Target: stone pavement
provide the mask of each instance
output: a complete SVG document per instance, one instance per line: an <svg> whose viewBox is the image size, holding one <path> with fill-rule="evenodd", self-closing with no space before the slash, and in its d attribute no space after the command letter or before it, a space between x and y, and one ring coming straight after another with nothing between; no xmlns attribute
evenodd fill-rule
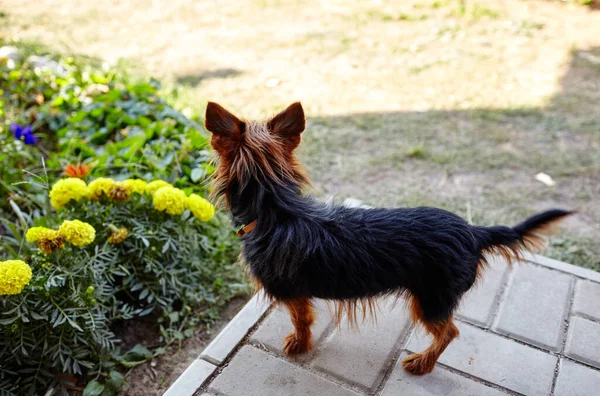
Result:
<svg viewBox="0 0 600 396"><path fill-rule="evenodd" d="M294 358L282 356L282 337L293 329L289 317L282 309L268 306L256 295L215 339L164 395L171 396L203 395L208 396L385 395L500 395L504 394L547 395L600 395L600 273L531 254L528 262L518 264L511 270L501 260L496 260L484 275L483 281L468 293L459 311L456 322L461 334L447 349L431 374L420 377L410 375L402 369L400 362L407 354L425 349L431 340L421 329L412 325L403 304L392 305L384 300L376 325L366 321L357 332L347 328L333 329L329 310L323 302L318 303L319 317L313 328L314 349L308 354Z"/></svg>

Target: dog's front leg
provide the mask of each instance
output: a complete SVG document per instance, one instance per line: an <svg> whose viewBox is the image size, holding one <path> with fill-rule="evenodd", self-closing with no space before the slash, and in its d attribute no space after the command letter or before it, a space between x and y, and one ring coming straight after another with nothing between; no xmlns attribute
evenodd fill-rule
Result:
<svg viewBox="0 0 600 396"><path fill-rule="evenodd" d="M290 314L291 320L295 330L285 336L283 350L286 355L297 354L306 352L312 348L312 333L310 327L315 322L316 315L310 299L296 299L283 302Z"/></svg>

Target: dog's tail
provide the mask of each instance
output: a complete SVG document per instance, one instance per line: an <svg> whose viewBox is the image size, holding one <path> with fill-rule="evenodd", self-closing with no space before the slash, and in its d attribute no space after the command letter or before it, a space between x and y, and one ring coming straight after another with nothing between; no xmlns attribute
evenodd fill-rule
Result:
<svg viewBox="0 0 600 396"><path fill-rule="evenodd" d="M523 259L523 251L527 251L532 252L541 250L544 246L545 242L543 237L552 235L554 227L557 223L575 212L556 209L552 209L533 216L512 228L504 226L480 227L475 227L480 244L480 248L483 254L498 254L503 256L507 260L509 264ZM484 256L482 261L485 262Z"/></svg>

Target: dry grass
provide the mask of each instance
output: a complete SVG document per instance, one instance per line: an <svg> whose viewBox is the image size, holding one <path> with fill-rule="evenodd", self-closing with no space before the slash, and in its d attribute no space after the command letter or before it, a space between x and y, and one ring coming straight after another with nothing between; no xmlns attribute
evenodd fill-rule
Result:
<svg viewBox="0 0 600 396"><path fill-rule="evenodd" d="M431 204L452 209L480 224L512 223L537 210L553 206L581 209L581 214L567 222L565 233L548 252L557 258L600 269L600 248L593 241L600 237L600 93L600 12L561 2L533 1L477 1L429 0L398 2L368 1L278 1L192 2L153 0L81 2L77 1L3 0L7 33L43 42L63 52L82 53L113 61L123 57L141 66L140 73L150 72L179 87L177 103L191 112L202 112L207 99L216 101L247 118L264 118L296 100L302 100L310 119L301 153L322 193L353 196L381 206ZM537 172L546 172L558 182L549 188L534 179Z"/></svg>

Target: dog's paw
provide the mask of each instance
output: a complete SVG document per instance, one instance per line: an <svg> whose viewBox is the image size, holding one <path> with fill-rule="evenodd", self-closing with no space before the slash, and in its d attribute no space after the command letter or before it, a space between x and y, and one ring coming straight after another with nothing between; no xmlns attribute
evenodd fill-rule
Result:
<svg viewBox="0 0 600 396"><path fill-rule="evenodd" d="M284 339L284 343L283 350L286 355L291 355L304 353L311 349L312 345L310 339L306 340L307 339L299 339L296 334L293 332L286 335Z"/></svg>
<svg viewBox="0 0 600 396"><path fill-rule="evenodd" d="M431 362L431 359L427 359L425 355L420 353L416 353L408 356L402 361L403 368L410 373L414 375L423 375L431 372L435 365L435 361Z"/></svg>

